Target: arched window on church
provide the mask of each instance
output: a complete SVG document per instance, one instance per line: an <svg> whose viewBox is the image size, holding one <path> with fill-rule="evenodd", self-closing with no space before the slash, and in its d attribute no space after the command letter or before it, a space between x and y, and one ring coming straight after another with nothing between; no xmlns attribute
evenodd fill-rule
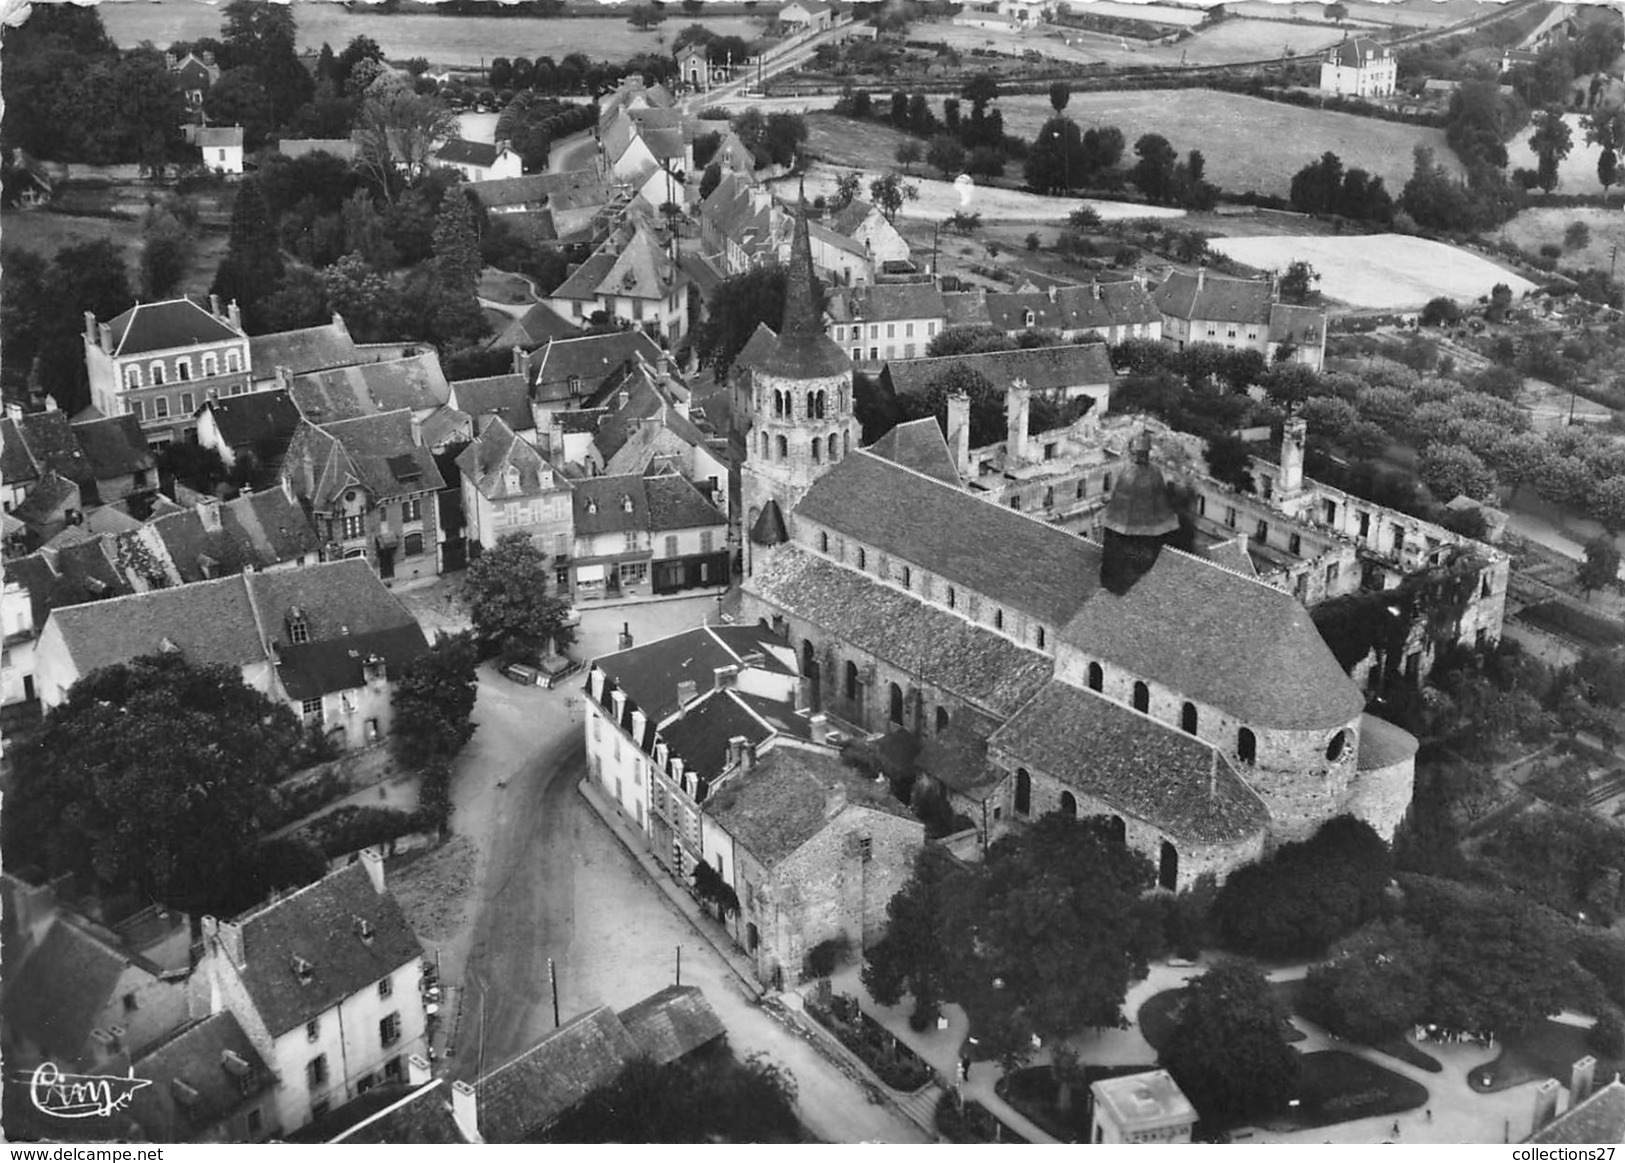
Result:
<svg viewBox="0 0 1625 1163"><path fill-rule="evenodd" d="M842 454L843 458L850 455L851 450L850 445L850 433L845 431L842 435Z"/></svg>
<svg viewBox="0 0 1625 1163"><path fill-rule="evenodd" d="M781 434L776 437L776 445L777 459L782 460L788 459L788 444L787 437Z"/></svg>
<svg viewBox="0 0 1625 1163"><path fill-rule="evenodd" d="M1198 714L1196 706L1188 701L1183 703L1181 713L1181 727L1187 734L1196 735L1198 728Z"/></svg>
<svg viewBox="0 0 1625 1163"><path fill-rule="evenodd" d="M769 435L764 431L761 435L761 455L764 460L768 459L770 455Z"/></svg>
<svg viewBox="0 0 1625 1163"><path fill-rule="evenodd" d="M1250 729L1243 727L1238 730L1237 743L1237 750L1238 758L1241 762L1248 763L1256 762L1256 737Z"/></svg>
<svg viewBox="0 0 1625 1163"><path fill-rule="evenodd" d="M1149 709L1149 690L1147 684L1142 681L1136 681L1133 686L1132 697L1132 704L1134 709L1143 713L1147 713Z"/></svg>
<svg viewBox="0 0 1625 1163"><path fill-rule="evenodd" d="M889 687L889 718L894 725L901 726L904 721L904 698L902 690L898 684L892 682Z"/></svg>
<svg viewBox="0 0 1625 1163"><path fill-rule="evenodd" d="M944 733L948 730L950 723L950 718L948 710L944 707L938 706L935 712L935 732L940 735Z"/></svg>
<svg viewBox="0 0 1625 1163"><path fill-rule="evenodd" d="M911 567L905 564L902 568L901 578L902 586L907 590L912 588L912 574Z"/></svg>
<svg viewBox="0 0 1625 1163"><path fill-rule="evenodd" d="M946 602L949 609L955 609L957 604L957 594L954 586L948 585L946 593Z"/></svg>
<svg viewBox="0 0 1625 1163"><path fill-rule="evenodd" d="M1059 809L1063 815L1075 818L1077 814L1077 803L1074 795L1070 792L1063 792L1060 799L1060 805Z"/></svg>
<svg viewBox="0 0 1625 1163"><path fill-rule="evenodd" d="M849 661L846 665L844 675L844 687L845 697L849 700L857 700L859 687L859 678L858 669L855 662Z"/></svg>
<svg viewBox="0 0 1625 1163"><path fill-rule="evenodd" d="M1031 782L1030 775L1025 768L1019 768L1016 775L1014 802L1014 809L1018 814L1026 815L1030 813L1031 803Z"/></svg>
<svg viewBox="0 0 1625 1163"><path fill-rule="evenodd" d="M822 449L822 442L815 436L811 442L811 455L814 463L820 463L822 459L821 453Z"/></svg>
<svg viewBox="0 0 1625 1163"><path fill-rule="evenodd" d="M1098 692L1103 691L1103 668L1099 662L1090 662L1088 669L1088 686L1090 690Z"/></svg>
<svg viewBox="0 0 1625 1163"><path fill-rule="evenodd" d="M839 459L838 443L836 434L830 434L827 441L828 459L832 464Z"/></svg>

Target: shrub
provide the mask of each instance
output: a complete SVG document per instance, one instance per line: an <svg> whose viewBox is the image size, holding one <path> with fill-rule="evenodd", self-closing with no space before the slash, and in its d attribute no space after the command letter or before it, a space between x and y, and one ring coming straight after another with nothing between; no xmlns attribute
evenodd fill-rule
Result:
<svg viewBox="0 0 1625 1163"><path fill-rule="evenodd" d="M1590 230L1588 224L1583 221L1577 220L1570 223L1564 233L1564 246L1571 250L1577 250L1585 248L1590 243Z"/></svg>
<svg viewBox="0 0 1625 1163"><path fill-rule="evenodd" d="M1617 1059L1625 1056L1625 1022L1618 1011L1608 1010L1599 1016L1595 1024L1587 1034L1587 1046L1600 1056Z"/></svg>
<svg viewBox="0 0 1625 1163"><path fill-rule="evenodd" d="M821 978L829 977L847 952L847 941L841 937L833 937L820 942L811 948L804 957L803 974L804 979Z"/></svg>

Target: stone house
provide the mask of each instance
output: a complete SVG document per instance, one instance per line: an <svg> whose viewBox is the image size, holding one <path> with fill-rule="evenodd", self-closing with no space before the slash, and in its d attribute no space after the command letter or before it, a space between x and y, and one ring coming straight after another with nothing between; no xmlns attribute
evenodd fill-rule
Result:
<svg viewBox="0 0 1625 1163"><path fill-rule="evenodd" d="M785 28L796 31L826 30L831 27L836 15L836 11L833 4L811 0L793 0L778 11L778 21Z"/></svg>
<svg viewBox="0 0 1625 1163"><path fill-rule="evenodd" d="M176 58L172 56L168 66L175 75L176 84L184 96L188 108L195 111L201 110L205 98L212 84L219 79L221 71L214 58L214 54L209 52L198 54L188 52L184 57Z"/></svg>
<svg viewBox="0 0 1625 1163"><path fill-rule="evenodd" d="M236 395L250 390L249 342L234 303L223 314L216 298L207 310L186 297L153 303L138 303L106 324L99 323L93 313L85 313L84 343L92 406L102 418L131 414L139 421L150 446L157 450L174 441L192 439L195 409L210 397Z"/></svg>
<svg viewBox="0 0 1625 1163"><path fill-rule="evenodd" d="M826 216L824 224L837 234L852 240L861 246L872 262L876 271L887 269L887 264L905 264L911 262L912 256L910 246L888 218L874 204L855 198L845 207Z"/></svg>
<svg viewBox="0 0 1625 1163"><path fill-rule="evenodd" d="M1275 279L1255 280L1210 276L1203 267L1193 274L1175 271L1152 295L1162 317L1163 335L1182 351L1187 344L1208 343L1232 349L1258 351L1269 365L1278 362L1282 351L1288 352L1291 360L1318 371L1323 369L1326 337L1326 313L1320 309L1279 303Z"/></svg>
<svg viewBox="0 0 1625 1163"><path fill-rule="evenodd" d="M634 218L621 226L545 300L562 319L580 326L596 318L625 323L662 343L675 346L689 333L687 276L648 224Z"/></svg>
<svg viewBox="0 0 1625 1163"><path fill-rule="evenodd" d="M576 600L590 600L679 591L690 587L727 585L727 518L681 476L671 473L647 478L640 474L594 477L573 482L574 549L572 563Z"/></svg>
<svg viewBox="0 0 1625 1163"><path fill-rule="evenodd" d="M510 148L507 142L489 143L452 138L441 144L432 155L432 164L439 167L456 169L468 183L521 177L523 171L523 161L519 154Z"/></svg>
<svg viewBox="0 0 1625 1163"><path fill-rule="evenodd" d="M195 143L200 152L203 166L216 174L239 175L244 172L244 131L242 125L225 127L199 127L196 133Z"/></svg>
<svg viewBox="0 0 1625 1163"><path fill-rule="evenodd" d="M1013 337L1029 329L1057 331L1070 343L1090 337L1115 345L1131 338L1162 339L1162 316L1148 291L1137 278L1075 285L1052 285L1043 290L1025 288L1012 292L976 292L979 304L986 307L987 323Z"/></svg>
<svg viewBox="0 0 1625 1163"><path fill-rule="evenodd" d="M284 460L281 475L310 513L324 542L325 559L364 558L383 579L428 577L439 573L439 524L435 498L445 483L430 451L419 443L412 412L405 409L365 416L318 424L302 420Z"/></svg>
<svg viewBox="0 0 1625 1163"><path fill-rule="evenodd" d="M889 901L912 877L916 856L924 844L924 828L891 793L886 783L865 779L829 750L781 742L722 785L705 804L705 849L721 854L722 876L740 900L736 937L754 962L759 980L780 984L800 978L805 955L821 943L834 942L854 952L868 947L884 933Z"/></svg>
<svg viewBox="0 0 1625 1163"><path fill-rule="evenodd" d="M569 567L573 536L570 482L553 468L534 447L518 437L498 413L481 417L478 435L457 457L467 534L473 554L493 548L501 538L523 532L553 562L560 579L560 591L569 596Z"/></svg>
<svg viewBox="0 0 1625 1163"><path fill-rule="evenodd" d="M1369 37L1359 36L1346 39L1326 51L1320 63L1319 88L1322 92L1340 96L1351 96L1368 99L1379 99L1393 96L1397 86L1397 54L1393 49Z"/></svg>
<svg viewBox="0 0 1625 1163"><path fill-rule="evenodd" d="M826 331L832 341L850 355L854 365L873 370L892 360L911 360L925 356L930 343L947 323L941 290L933 283L900 283L831 289L825 304Z"/></svg>
<svg viewBox="0 0 1625 1163"><path fill-rule="evenodd" d="M287 450L301 422L301 413L288 389L272 389L238 396L208 399L197 413L197 442L202 447L214 450L228 469L241 469L257 482L276 478Z"/></svg>
<svg viewBox="0 0 1625 1163"><path fill-rule="evenodd" d="M386 886L382 856L369 849L357 861L319 881L231 919L203 918L204 960L200 968L209 986L211 1013L231 1012L276 1078L275 1119L284 1131L301 1127L374 1086L406 1080L406 1058L427 1050L426 1019L422 989L423 949Z"/></svg>

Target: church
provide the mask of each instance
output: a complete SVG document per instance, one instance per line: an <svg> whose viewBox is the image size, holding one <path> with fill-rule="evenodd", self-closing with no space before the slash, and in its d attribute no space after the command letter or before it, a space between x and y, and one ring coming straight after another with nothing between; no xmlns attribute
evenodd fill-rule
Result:
<svg viewBox="0 0 1625 1163"><path fill-rule="evenodd" d="M780 330L750 373L751 424L741 474L746 540L743 617L772 627L795 651L812 708L858 734L910 733L919 744L916 765L988 843L1049 811L1108 818L1115 834L1153 861L1163 889L1184 889L1206 872L1222 878L1282 842L1305 839L1334 815L1353 813L1390 839L1412 800L1416 739L1365 711L1364 694L1339 665L1298 598L1234 567L1177 549L1179 522L1146 438L1137 439L1101 516L1101 541L1087 540L1020 511L987 503L961 487L953 456L933 423L860 448L850 360L821 327L804 207L797 216Z"/></svg>

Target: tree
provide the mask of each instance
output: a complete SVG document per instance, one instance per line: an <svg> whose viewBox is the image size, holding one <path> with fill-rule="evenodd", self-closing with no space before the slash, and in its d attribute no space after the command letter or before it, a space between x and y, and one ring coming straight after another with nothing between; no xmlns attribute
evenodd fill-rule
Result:
<svg viewBox="0 0 1625 1163"><path fill-rule="evenodd" d="M236 301L241 309L246 329L256 333L262 329L258 306L279 284L283 276L284 264L258 178L250 174L238 186L232 213L227 250L218 268L210 291L224 302Z"/></svg>
<svg viewBox="0 0 1625 1163"><path fill-rule="evenodd" d="M1585 560L1577 570L1576 579L1589 600L1590 592L1607 588L1620 589L1619 572L1621 557L1618 549L1610 537L1599 536L1588 541L1585 547Z"/></svg>
<svg viewBox="0 0 1625 1163"><path fill-rule="evenodd" d="M1286 302L1296 304L1304 304L1309 302L1313 294L1313 284L1320 282L1320 275L1308 262L1301 260L1294 260L1281 277L1279 283L1280 296Z"/></svg>
<svg viewBox="0 0 1625 1163"><path fill-rule="evenodd" d="M894 154L895 160L904 167L905 176L910 173L912 165L921 160L923 153L922 145L917 139L909 138L899 143Z"/></svg>
<svg viewBox="0 0 1625 1163"><path fill-rule="evenodd" d="M896 215L906 201L915 201L918 196L918 186L911 183L904 183L896 173L890 173L874 179L870 184L871 200L882 212L889 222L894 222Z"/></svg>
<svg viewBox="0 0 1625 1163"><path fill-rule="evenodd" d="M259 150L273 126L271 100L262 83L257 69L245 66L227 71L211 85L204 99L204 110L211 122L228 125L241 125L244 130L244 152Z"/></svg>
<svg viewBox="0 0 1625 1163"><path fill-rule="evenodd" d="M1551 107L1536 115L1534 132L1528 142L1538 161L1539 183L1544 191L1550 192L1558 182L1558 167L1563 158L1567 157L1572 148L1572 135L1560 108Z"/></svg>
<svg viewBox="0 0 1625 1163"><path fill-rule="evenodd" d="M646 30L665 20L665 13L651 3L637 3L632 5L628 12L628 20L635 27L641 30Z"/></svg>
<svg viewBox="0 0 1625 1163"><path fill-rule="evenodd" d="M1067 118L1058 116L1047 121L1033 141L1024 164L1024 174L1028 187L1040 193L1070 189L1075 182L1083 182L1089 175L1090 167L1080 131L1075 123Z"/></svg>
<svg viewBox="0 0 1625 1163"><path fill-rule="evenodd" d="M752 269L724 280L711 292L705 318L694 332L695 346L701 357L711 364L717 375L726 376L734 358L749 340L759 325L764 324L776 332L781 327L786 273L782 267L774 265Z"/></svg>
<svg viewBox="0 0 1625 1163"><path fill-rule="evenodd" d="M947 998L945 977L948 953L944 947L941 923L950 897L969 879L941 849L929 845L918 854L911 878L887 905L888 923L883 937L866 951L861 977L872 997L882 1005L897 1005L906 991L914 996L916 1014L931 1012L937 1003Z"/></svg>
<svg viewBox="0 0 1625 1163"><path fill-rule="evenodd" d="M726 1054L689 1056L659 1067L646 1057L633 1061L605 1086L598 1087L544 1132L541 1141L563 1143L798 1143L802 1138L796 1107L797 1087L792 1073L758 1052L741 1061Z"/></svg>
<svg viewBox="0 0 1625 1163"><path fill-rule="evenodd" d="M965 83L961 91L963 98L971 102L974 116L983 113L987 105L999 96L999 85L996 77L991 72L983 71L971 76Z"/></svg>
<svg viewBox="0 0 1625 1163"><path fill-rule="evenodd" d="M1051 83L1049 93L1050 102L1056 114L1061 115L1068 103L1071 95L1070 84L1064 80L1058 80Z"/></svg>
<svg viewBox="0 0 1625 1163"><path fill-rule="evenodd" d="M1135 143L1135 153L1139 159L1130 172L1130 178L1146 197L1154 202L1166 201L1172 192L1175 167L1178 162L1177 154L1166 138L1158 134L1145 134Z"/></svg>
<svg viewBox="0 0 1625 1163"><path fill-rule="evenodd" d="M1625 108L1617 107L1609 109L1600 108L1582 118L1581 123L1587 142L1600 147L1598 162L1598 177L1604 188L1605 197L1609 186L1618 182L1618 156L1621 149L1625 149Z"/></svg>
<svg viewBox="0 0 1625 1163"><path fill-rule="evenodd" d="M474 211L467 195L460 191L454 191L443 199L434 227L433 245L436 274L447 290L458 295L472 298L476 295L483 265L474 223Z"/></svg>
<svg viewBox="0 0 1625 1163"><path fill-rule="evenodd" d="M439 98L421 95L401 85L381 80L370 87L356 116L357 163L388 201L395 202L401 180L401 166L409 183L426 171L432 153L439 143L459 133L458 118Z"/></svg>
<svg viewBox="0 0 1625 1163"><path fill-rule="evenodd" d="M192 235L173 214L161 209L149 215L144 227L140 265L143 296L151 302L171 298L184 275L193 250Z"/></svg>
<svg viewBox="0 0 1625 1163"><path fill-rule="evenodd" d="M723 175L720 163L712 162L703 169L699 192L702 203L719 186Z"/></svg>
<svg viewBox="0 0 1625 1163"><path fill-rule="evenodd" d="M861 174L857 171L846 171L837 179L836 188L829 201L830 208L836 212L844 210L851 205L861 191Z"/></svg>
<svg viewBox="0 0 1625 1163"><path fill-rule="evenodd" d="M472 719L478 688L477 676L478 648L472 632L467 631L454 635L440 634L432 648L408 663L397 680L392 696L394 719L391 742L400 760L414 767L451 760L472 737L476 726Z"/></svg>
<svg viewBox="0 0 1625 1163"><path fill-rule="evenodd" d="M341 53L335 58L333 80L342 89L360 64L365 61L380 65L384 63L384 52L377 42L370 37L363 35L357 35L352 38Z"/></svg>
<svg viewBox="0 0 1625 1163"><path fill-rule="evenodd" d="M1102 170L1110 169L1118 165L1126 149L1126 140L1121 130L1114 126L1104 126L1088 129L1083 136L1084 157L1087 173L1092 176Z"/></svg>
<svg viewBox="0 0 1625 1163"><path fill-rule="evenodd" d="M551 561L525 534L509 534L469 564L461 593L468 606L475 631L487 648L499 648L511 654L535 655L550 644L560 653L574 642L575 630L565 624L571 605L563 599L549 596L553 573Z"/></svg>
<svg viewBox="0 0 1625 1163"><path fill-rule="evenodd" d="M1462 314L1460 307L1450 297L1441 296L1433 298L1425 305L1419 319L1420 324L1427 327L1454 326L1461 322Z"/></svg>
<svg viewBox="0 0 1625 1163"><path fill-rule="evenodd" d="M1299 1056L1281 1039L1284 1017L1271 994L1266 980L1257 970L1239 963L1215 966L1187 985L1175 1025L1158 1057L1210 1128L1230 1126L1280 1112L1300 1081Z"/></svg>
<svg viewBox="0 0 1625 1163"><path fill-rule="evenodd" d="M760 144L761 151L775 164L790 165L795 163L801 147L807 141L808 131L804 116L798 113L776 111L769 114L766 118Z"/></svg>
<svg viewBox="0 0 1625 1163"><path fill-rule="evenodd" d="M134 298L122 252L109 238L62 246L49 264L27 252L6 249L6 294L0 298L0 337L4 342L3 366L8 377L19 376L24 384L32 377L45 387L69 416L90 404L82 334L83 311L90 311L106 321L127 310Z"/></svg>
<svg viewBox="0 0 1625 1163"><path fill-rule="evenodd" d="M390 280L369 266L359 254L352 253L319 272L322 289L332 310L343 315L352 334L359 342L378 342L407 339L411 329L407 321L405 304L400 291Z"/></svg>
<svg viewBox="0 0 1625 1163"><path fill-rule="evenodd" d="M235 893L242 863L274 805L273 786L292 772L303 739L300 725L288 707L245 685L236 667L193 664L177 653L147 656L91 672L72 686L65 701L50 711L37 738L17 750L15 783L4 822L6 859L11 868L34 862L52 875L71 872L93 876L102 886L134 887L141 899L156 900L197 913L213 913Z"/></svg>
<svg viewBox="0 0 1625 1163"><path fill-rule="evenodd" d="M963 171L967 154L965 148L959 140L947 134L939 134L931 140L925 158L927 164L939 171L945 179Z"/></svg>
<svg viewBox="0 0 1625 1163"><path fill-rule="evenodd" d="M1337 1036L1370 1045L1409 1032L1427 1013L1430 955L1423 934L1403 923L1391 922L1368 928L1344 943L1327 963L1311 967L1305 982L1302 1003L1304 1015Z"/></svg>
<svg viewBox="0 0 1625 1163"><path fill-rule="evenodd" d="M1474 498L1488 497L1498 485L1495 475L1479 456L1466 448L1436 440L1425 448L1419 460L1417 472L1420 479L1441 502L1463 495Z"/></svg>

